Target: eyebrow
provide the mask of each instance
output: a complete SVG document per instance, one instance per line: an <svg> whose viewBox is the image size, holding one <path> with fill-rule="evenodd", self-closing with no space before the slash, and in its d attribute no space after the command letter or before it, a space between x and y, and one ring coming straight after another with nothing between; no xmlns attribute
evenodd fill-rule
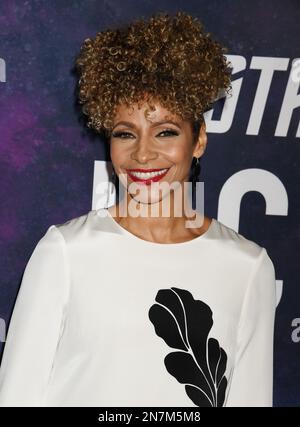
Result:
<svg viewBox="0 0 300 427"><path fill-rule="evenodd" d="M180 129L181 129L181 127L179 123L175 121L171 120L165 120L161 121L153 122L150 126L151 128L155 127L159 125L168 123L172 124L176 126ZM127 126L131 128L135 128L136 127L133 123L125 121L121 121L114 125L113 130L116 126L120 125L124 125Z"/></svg>

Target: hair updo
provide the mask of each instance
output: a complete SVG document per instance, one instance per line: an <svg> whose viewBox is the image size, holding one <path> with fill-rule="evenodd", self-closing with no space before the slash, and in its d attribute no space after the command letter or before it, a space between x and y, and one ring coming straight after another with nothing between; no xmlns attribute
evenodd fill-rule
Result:
<svg viewBox="0 0 300 427"><path fill-rule="evenodd" d="M203 120L203 113L212 106L213 102L231 89L231 68L224 54L228 50L210 36L212 35L204 31L203 25L197 18L180 11L173 16L161 12L147 19L139 19L124 27L98 32L94 39L88 38L82 44L79 55L75 58L75 69L79 73L78 92L78 102L83 105L82 111L88 118L87 126L109 137L111 133L114 114L119 103L125 103L128 107L135 102L140 103L141 99L147 99L150 110L154 110L151 100L157 100L172 113L179 115L182 119L191 121L194 136L197 136Z"/></svg>

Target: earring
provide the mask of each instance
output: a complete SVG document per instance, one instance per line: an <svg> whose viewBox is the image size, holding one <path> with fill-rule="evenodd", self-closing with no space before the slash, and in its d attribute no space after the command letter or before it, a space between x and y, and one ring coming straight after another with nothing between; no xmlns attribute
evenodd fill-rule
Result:
<svg viewBox="0 0 300 427"><path fill-rule="evenodd" d="M199 158L193 157L192 168L192 175L191 173L192 179L192 209L195 210L196 208L196 184L200 175L201 167ZM195 160L196 158L196 162Z"/></svg>
<svg viewBox="0 0 300 427"><path fill-rule="evenodd" d="M113 186L111 186L111 193L113 193L113 188L117 186L116 185L117 176L113 167L111 178L111 180L113 184Z"/></svg>

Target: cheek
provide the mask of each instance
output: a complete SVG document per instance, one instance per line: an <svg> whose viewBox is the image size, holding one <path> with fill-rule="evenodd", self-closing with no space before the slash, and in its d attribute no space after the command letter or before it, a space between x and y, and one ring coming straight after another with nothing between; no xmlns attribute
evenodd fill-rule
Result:
<svg viewBox="0 0 300 427"><path fill-rule="evenodd" d="M110 156L112 161L115 166L121 166L128 158L128 153L126 149L119 144L112 143L110 149Z"/></svg>
<svg viewBox="0 0 300 427"><path fill-rule="evenodd" d="M184 169L188 168L191 160L191 156L192 154L190 150L188 149L187 144L181 144L173 147L165 153L166 156L177 168Z"/></svg>

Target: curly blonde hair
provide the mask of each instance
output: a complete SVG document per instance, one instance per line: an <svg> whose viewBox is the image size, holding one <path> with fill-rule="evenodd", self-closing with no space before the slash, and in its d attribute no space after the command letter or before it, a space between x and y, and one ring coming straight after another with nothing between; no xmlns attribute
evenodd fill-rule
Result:
<svg viewBox="0 0 300 427"><path fill-rule="evenodd" d="M210 36L212 35L204 31L203 24L196 18L180 10L173 17L162 11L146 20L140 18L127 26L98 32L94 39L86 38L75 61L75 69L79 72L78 93L78 102L83 105L82 111L88 118L87 126L109 137L112 129L114 114L119 103L125 103L128 107L135 103L147 99L150 110L153 110L152 100L159 100L162 106L183 119L191 121L194 135L196 136L203 121L203 114L220 95L231 90L231 68L224 54L228 50Z"/></svg>

